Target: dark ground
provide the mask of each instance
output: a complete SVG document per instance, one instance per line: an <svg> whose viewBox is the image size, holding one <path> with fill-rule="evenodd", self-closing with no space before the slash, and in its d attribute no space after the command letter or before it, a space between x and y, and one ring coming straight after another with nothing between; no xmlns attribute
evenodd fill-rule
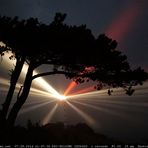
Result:
<svg viewBox="0 0 148 148"><path fill-rule="evenodd" d="M94 132L90 127L83 123L79 123L75 125L71 125L65 126L64 123L49 123L43 126L40 126L37 122L34 126L31 122L32 121L28 121L28 123L27 128L22 127L18 126L8 131L2 131L0 137L0 144L46 144L63 144L81 144L79 145L86 144L121 144L121 142L111 139L105 136Z"/></svg>

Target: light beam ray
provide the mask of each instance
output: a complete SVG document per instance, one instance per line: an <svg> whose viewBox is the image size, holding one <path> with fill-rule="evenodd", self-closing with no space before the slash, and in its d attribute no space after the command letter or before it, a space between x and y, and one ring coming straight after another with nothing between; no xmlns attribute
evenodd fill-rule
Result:
<svg viewBox="0 0 148 148"><path fill-rule="evenodd" d="M4 78L0 78L0 84L3 85L9 86L9 84L8 80Z"/></svg>
<svg viewBox="0 0 148 148"><path fill-rule="evenodd" d="M55 102L55 100L50 100L52 101L47 101L43 103L37 105L31 106L33 107L25 108L20 110L19 115L29 112L36 109L44 106L49 104L53 102Z"/></svg>
<svg viewBox="0 0 148 148"><path fill-rule="evenodd" d="M50 93L54 95L60 95L50 84L46 82L43 78L40 77L36 79L32 82L35 84L35 85L41 88ZM34 75L38 74L35 70L33 74Z"/></svg>
<svg viewBox="0 0 148 148"><path fill-rule="evenodd" d="M46 97L50 98L48 97L56 97L54 95L49 93L49 92L42 91L38 89L34 88L31 88L30 90L30 94L33 95L38 95ZM1 85L10 86L10 84L9 80L8 80L4 78L0 78L0 83ZM16 86L17 90L15 90L15 93L17 93L20 88L21 85L22 87L22 84L21 83L17 83ZM5 90L8 90L8 88L5 88Z"/></svg>
<svg viewBox="0 0 148 148"><path fill-rule="evenodd" d="M99 103L103 103L107 104L105 103L109 104L113 104L117 106L118 105L124 106L122 105L129 106L139 106L143 107L146 106L147 108L148 104L148 103L144 102L145 103L140 102L136 102L138 103L132 101L132 102L119 101L115 100L117 101L105 100L93 100L96 104L98 101L98 105ZM90 102L92 102L91 99Z"/></svg>
<svg viewBox="0 0 148 148"><path fill-rule="evenodd" d="M43 126L44 125L50 122L58 107L58 106L57 102L54 107L52 109L44 118L42 122Z"/></svg>
<svg viewBox="0 0 148 148"><path fill-rule="evenodd" d="M112 97L110 96L108 96L107 91L108 93L108 89L103 89L101 90L97 91L99 90L84 93L72 95L70 95L66 96L70 99L82 99L83 98L87 100L88 97L96 98L97 96L98 100L100 98ZM114 96L121 95L125 95L124 90L123 92L122 88L114 88L113 90L112 88Z"/></svg>
<svg viewBox="0 0 148 148"><path fill-rule="evenodd" d="M54 95L49 93L49 92L42 91L38 89L32 88L30 90L30 94L35 95L40 95L45 97L49 97L47 98L52 97L50 98L56 97Z"/></svg>
<svg viewBox="0 0 148 148"><path fill-rule="evenodd" d="M77 86L77 83L74 81L72 81L68 86L65 91L64 94L65 96L69 94L69 92ZM90 67L86 67L84 71L80 73L82 74L87 72L91 72L95 70L96 69L92 66Z"/></svg>
<svg viewBox="0 0 148 148"><path fill-rule="evenodd" d="M136 110L142 113L143 111L145 113L144 107L147 111L148 103L146 102L141 103L141 102L134 104L131 103L133 102L128 102L130 103L126 105L122 104L116 105L118 104L109 103L105 102L107 103L102 102L100 103L92 102L88 102L91 104L97 106L108 108L111 110L117 109L121 111L125 111L126 112L130 107L131 111L129 112L132 112L132 108L136 108Z"/></svg>
<svg viewBox="0 0 148 148"><path fill-rule="evenodd" d="M133 116L132 118L132 115L129 115L123 112L119 112L112 110L102 107L98 106L97 107L93 105L86 103L84 103L76 101L70 101L84 106L100 111L101 112L103 112L109 114L113 116L115 116L128 120L132 122L138 122L140 125L141 122L136 120Z"/></svg>
<svg viewBox="0 0 148 148"><path fill-rule="evenodd" d="M66 101L67 104L81 116L89 125L95 125L96 123L94 119L90 116L85 113L81 110L79 109L68 101Z"/></svg>
<svg viewBox="0 0 148 148"><path fill-rule="evenodd" d="M95 90L94 86L89 86L91 87L87 87L80 90L73 92L75 93L69 94L71 95L75 95L89 92L94 91L95 91Z"/></svg>
<svg viewBox="0 0 148 148"><path fill-rule="evenodd" d="M106 35L116 40L121 41L122 41L133 26L134 25L136 24L137 19L140 14L141 11L140 10L139 3L140 5L139 1L134 2L129 5L128 6L128 7L123 10L111 24L106 31Z"/></svg>
<svg viewBox="0 0 148 148"><path fill-rule="evenodd" d="M49 100L41 100L43 101L39 100L34 100L36 101L31 101L25 102L24 106L27 107L25 106L30 106L40 104L45 102L49 102Z"/></svg>
<svg viewBox="0 0 148 148"><path fill-rule="evenodd" d="M56 95L60 95L50 84L46 82L43 78L39 77L40 78L36 78L33 82L32 85L34 85L46 91L47 92L51 93L52 94L56 97ZM15 63L16 65L16 60L10 60L9 57L11 54L11 52L9 52L7 53L6 51L5 56L3 56L3 60L1 66L3 67L1 68L10 69L14 68ZM28 68L28 65L27 64L23 64L25 65L23 66L21 74L19 80L24 80L25 78L26 73ZM34 69L33 75L34 75L38 74ZM3 80L2 82L7 85L8 82L7 82Z"/></svg>
<svg viewBox="0 0 148 148"><path fill-rule="evenodd" d="M64 94L65 97L77 84L75 81L72 81L68 86L65 91Z"/></svg>
<svg viewBox="0 0 148 148"><path fill-rule="evenodd" d="M96 97L98 97L99 94L100 98L102 96L100 95L107 94L107 90L99 90L101 91L96 91L79 94L73 95L68 95L69 100L70 99L75 99L82 98L85 97L83 98L87 97L91 97L89 96L94 97L98 96Z"/></svg>

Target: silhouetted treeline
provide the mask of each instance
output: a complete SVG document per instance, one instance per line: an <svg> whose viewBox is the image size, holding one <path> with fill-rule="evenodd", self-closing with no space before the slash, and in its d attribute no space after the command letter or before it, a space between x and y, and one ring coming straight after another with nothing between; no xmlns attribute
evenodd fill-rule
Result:
<svg viewBox="0 0 148 148"><path fill-rule="evenodd" d="M84 123L79 123L75 125L63 125L65 124L61 122L57 123L49 123L43 126L41 126L38 124L32 124L29 120L27 128L21 127L22 126L17 126L10 130L4 131L1 133L0 140L0 144L119 144L117 143L121 144L121 142L116 141L109 138L105 136L94 132L89 126Z"/></svg>

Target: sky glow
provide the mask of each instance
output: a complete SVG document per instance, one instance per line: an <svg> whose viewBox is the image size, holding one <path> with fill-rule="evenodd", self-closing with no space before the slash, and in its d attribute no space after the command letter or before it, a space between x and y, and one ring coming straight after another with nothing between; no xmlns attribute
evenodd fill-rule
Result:
<svg viewBox="0 0 148 148"><path fill-rule="evenodd" d="M132 28L136 23L136 21L138 21L139 16L141 12L140 10L141 10L139 6L139 1L135 0L134 3L129 4L126 8L122 11L117 16L112 22L109 26L106 31L106 34L113 39L114 39L121 42L124 38L125 39L128 34Z"/></svg>

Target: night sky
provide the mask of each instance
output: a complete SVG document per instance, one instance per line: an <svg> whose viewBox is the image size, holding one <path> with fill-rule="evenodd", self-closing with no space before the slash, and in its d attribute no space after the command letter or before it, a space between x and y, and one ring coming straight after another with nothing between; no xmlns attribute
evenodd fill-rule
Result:
<svg viewBox="0 0 148 148"><path fill-rule="evenodd" d="M130 62L132 66L141 66L146 69L148 69L148 62L147 58L148 52L148 36L147 38L148 32L148 1L146 0L87 0L46 0L0 0L0 14L10 16L18 16L22 19L32 17L37 17L41 22L48 23L52 21L55 14L57 12L67 13L67 17L65 22L69 24L76 25L86 24L88 28L92 30L93 34L97 36L101 33L109 33L112 38L118 41L119 45L118 48L123 51L127 55Z"/></svg>
<svg viewBox="0 0 148 148"><path fill-rule="evenodd" d="M129 61L132 67L136 67L140 66L148 72L148 5L148 0L0 0L0 16L4 15L13 17L18 15L20 19L26 19L32 17L37 17L42 23L50 23L53 19L56 12L68 13L65 23L72 25L77 25L86 24L88 28L90 28L96 37L101 33L105 33L110 37L118 41L118 49L127 55ZM69 124L85 121L96 130L111 137L128 140L144 140L145 137L148 137L148 131L147 129L148 121L147 117L148 113L148 82L142 87L137 87L137 90L133 97L128 97L118 91L111 97L107 96L106 92L102 92L99 94L95 94L81 97L70 102L78 108L72 106L68 108L68 104L64 104L64 106L58 104L58 108L57 107L54 102L47 104L48 97L39 95L32 91L24 107L17 120L17 124L25 125L29 117L34 121L40 121L44 116L49 117L46 119L44 117L44 121L51 118L51 122L62 121ZM8 84L8 71L11 67L10 64L0 64L0 93L1 97L0 104L5 97ZM62 76L52 76L46 79L58 92L62 93L70 82ZM77 87L77 90L84 87L85 88L88 84L86 84ZM57 110L54 116L53 115L56 108ZM40 87L35 85L38 90ZM52 112L53 114L48 114L48 112ZM93 86L90 82L89 86ZM42 70L46 69L43 66ZM15 93L14 98L17 97ZM77 116L76 112L79 112Z"/></svg>

